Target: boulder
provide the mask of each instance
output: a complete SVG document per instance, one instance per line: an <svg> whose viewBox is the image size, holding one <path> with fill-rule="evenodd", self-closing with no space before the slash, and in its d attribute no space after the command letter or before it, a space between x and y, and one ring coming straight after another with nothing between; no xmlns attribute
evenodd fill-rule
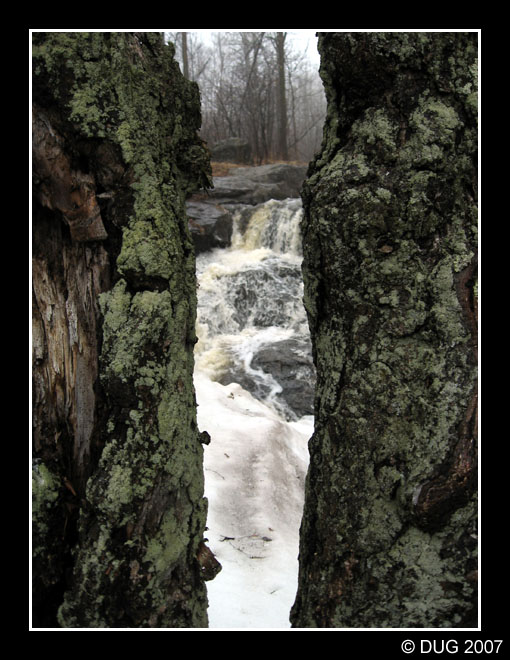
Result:
<svg viewBox="0 0 510 660"><path fill-rule="evenodd" d="M302 339L286 339L256 349L250 363L250 370L246 371L241 362L232 363L228 370L218 379L221 384L226 385L235 382L261 400L265 400L273 388L275 380L281 387L282 391L276 395L272 394L271 399L273 403L288 420L295 420L307 415L314 415L315 368L312 359L310 342ZM264 373L255 374L259 370ZM268 380L267 375L273 376Z"/></svg>
<svg viewBox="0 0 510 660"><path fill-rule="evenodd" d="M251 161L251 148L249 143L241 138L233 137L218 142L210 148L212 161L249 164Z"/></svg>
<svg viewBox="0 0 510 660"><path fill-rule="evenodd" d="M209 193L210 198L219 203L240 203L254 205L273 199L279 200L289 198L296 198L300 196L300 189L306 175L307 165L293 165L285 164L271 164L254 167L244 167L235 169L227 177L213 177L214 188Z"/></svg>
<svg viewBox="0 0 510 660"><path fill-rule="evenodd" d="M220 205L206 201L192 200L186 202L186 210L189 226L195 247L196 254L215 248L224 248L229 246L231 241L233 222L231 213Z"/></svg>
<svg viewBox="0 0 510 660"><path fill-rule="evenodd" d="M299 197L300 189L306 175L308 165L295 165L287 163L277 163L273 164L268 164L250 168L246 167L237 168L235 173L239 176L245 176L254 181L263 184L277 184L284 195L283 198L292 197Z"/></svg>
<svg viewBox="0 0 510 660"><path fill-rule="evenodd" d="M287 339L262 348L256 353L251 362L252 368L261 369L266 373L270 373L283 389L279 396L293 412L299 417L314 414L314 402L315 370L312 358L310 345L301 340L293 339Z"/></svg>

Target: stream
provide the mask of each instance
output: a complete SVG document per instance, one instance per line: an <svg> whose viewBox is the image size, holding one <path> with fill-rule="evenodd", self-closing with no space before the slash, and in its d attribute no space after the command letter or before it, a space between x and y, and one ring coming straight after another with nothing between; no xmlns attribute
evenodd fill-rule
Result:
<svg viewBox="0 0 510 660"><path fill-rule="evenodd" d="M232 241L229 247L210 250L197 256L198 296L197 333L199 339L195 349L195 381L199 429L209 432L212 442L204 447L205 496L208 500L207 536L209 546L222 566L222 571L207 584L209 603L209 627L216 629L290 629L289 614L297 588L299 532L304 499L304 486L308 462L308 441L313 432L314 370L306 315L302 301L300 221L302 216L301 199L290 198L283 200L270 200L256 206L240 205L234 208Z"/></svg>

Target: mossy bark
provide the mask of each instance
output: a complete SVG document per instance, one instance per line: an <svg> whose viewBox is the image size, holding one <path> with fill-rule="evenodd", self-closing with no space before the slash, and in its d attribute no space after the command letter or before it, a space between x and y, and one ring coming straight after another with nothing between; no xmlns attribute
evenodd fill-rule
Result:
<svg viewBox="0 0 510 660"><path fill-rule="evenodd" d="M303 229L305 298L317 372L315 433L310 441L310 462L301 532L299 586L291 617L293 627L355 628L466 627L477 626L477 318L477 34L467 33L329 33L320 35L321 73L329 105L321 152L311 164L302 194L305 211Z"/></svg>
<svg viewBox="0 0 510 660"><path fill-rule="evenodd" d="M200 126L200 102L197 86L183 78L173 57L173 46L164 45L161 33L33 33L33 273L34 423L33 530L34 626L90 627L207 627L203 537L207 504L203 496L202 448L196 422L196 407L192 376L196 302L195 258L184 206L186 195L211 183L208 154L196 133Z"/></svg>

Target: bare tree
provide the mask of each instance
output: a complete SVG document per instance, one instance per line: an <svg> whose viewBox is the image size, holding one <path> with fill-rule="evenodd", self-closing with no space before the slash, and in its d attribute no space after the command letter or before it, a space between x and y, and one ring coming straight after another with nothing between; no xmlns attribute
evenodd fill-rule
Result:
<svg viewBox="0 0 510 660"><path fill-rule="evenodd" d="M285 50L285 45L286 33L281 32L277 32L275 43L276 43L278 76L277 97L277 109L278 127L277 142L279 159L288 160L287 131L287 115L286 92Z"/></svg>
<svg viewBox="0 0 510 660"><path fill-rule="evenodd" d="M201 136L211 145L226 138L239 137L249 142L255 162L261 163L272 158L282 159L310 160L320 145L325 114L325 97L318 73L311 68L303 53L293 49L287 32L213 32L210 45L205 43L200 33L191 32L184 35L176 33L166 33L168 39L175 43L176 57L181 64L184 76L198 83L200 89L202 121Z"/></svg>
<svg viewBox="0 0 510 660"><path fill-rule="evenodd" d="M183 75L189 79L199 83L209 64L210 58L210 49L202 42L198 33L194 32L180 33L182 32L165 32L166 41L173 43L175 50L175 58L181 64Z"/></svg>
<svg viewBox="0 0 510 660"><path fill-rule="evenodd" d="M182 31L181 36L182 51L183 69L183 74L185 78L189 79L189 69L188 58L187 37L187 33Z"/></svg>

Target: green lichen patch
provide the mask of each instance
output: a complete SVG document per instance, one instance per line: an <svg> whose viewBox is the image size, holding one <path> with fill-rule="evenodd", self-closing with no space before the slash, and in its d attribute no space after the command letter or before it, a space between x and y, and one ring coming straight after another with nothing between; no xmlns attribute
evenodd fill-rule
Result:
<svg viewBox="0 0 510 660"><path fill-rule="evenodd" d="M34 622L38 620L38 625L52 625L51 609L62 588L62 566L68 559L69 548L63 533L67 524L71 525L70 518L70 510L64 506L65 490L61 478L41 460L37 459L33 462L32 471L32 532L31 539L32 561L32 577ZM47 611L47 618L43 619L38 612Z"/></svg>
<svg viewBox="0 0 510 660"><path fill-rule="evenodd" d="M174 566L178 559L186 552L189 541L188 530L182 526L173 511L167 511L164 516L157 535L152 538L148 544L144 560L150 564L150 571L159 574L171 573Z"/></svg>
<svg viewBox="0 0 510 660"><path fill-rule="evenodd" d="M143 291L132 295L128 292L126 282L121 279L112 290L100 296L100 303L104 318L103 327L103 348L102 359L104 366L102 377L114 391L124 385L131 387L133 382L140 387L157 388L165 378L165 368L159 357L162 345L168 337L172 314L171 292Z"/></svg>
<svg viewBox="0 0 510 660"><path fill-rule="evenodd" d="M58 500L61 489L61 482L58 476L52 473L44 463L40 462L36 462L33 466L32 473L32 518L34 538L45 537L50 531L50 522L52 515L52 511L58 504ZM33 548L34 554L38 554L43 552L43 546L34 541Z"/></svg>

